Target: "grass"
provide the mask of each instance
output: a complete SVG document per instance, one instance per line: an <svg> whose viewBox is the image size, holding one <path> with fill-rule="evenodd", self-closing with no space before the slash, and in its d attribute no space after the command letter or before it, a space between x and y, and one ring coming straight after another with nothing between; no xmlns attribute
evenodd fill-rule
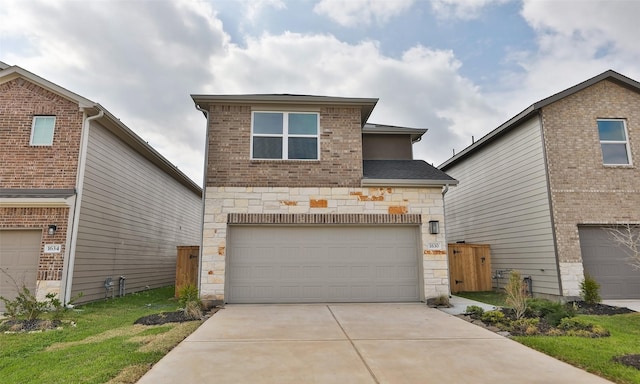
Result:
<svg viewBox="0 0 640 384"><path fill-rule="evenodd" d="M629 354L640 354L640 312L622 315L606 316L581 315L577 316L610 330L611 336L603 338L592 338L561 336L516 336L512 338L523 344L553 357L617 383L629 384L634 383L640 383L640 370L611 361L613 357ZM497 306L506 306L504 293L492 291L486 292L460 292L455 295Z"/></svg>
<svg viewBox="0 0 640 384"><path fill-rule="evenodd" d="M135 383L148 369L202 323L198 321L151 326L133 325L136 319L150 314L177 310L178 304L173 298L174 288L171 286L128 295L122 298L87 304L64 314L64 329L34 333L0 334L0 376L3 384L22 383ZM71 326L68 321L75 321L76 327Z"/></svg>
<svg viewBox="0 0 640 384"><path fill-rule="evenodd" d="M492 291L482 291L480 292L459 292L454 294L454 295L481 302L501 307L506 307L506 295L504 292Z"/></svg>
<svg viewBox="0 0 640 384"><path fill-rule="evenodd" d="M514 337L513 339L523 344L575 366L608 379L617 383L640 383L640 370L611 361L613 357L628 354L640 354L640 313L623 315L605 316L591 316L581 315L577 316L602 326L610 331L611 337L593 339L589 338L560 336L561 337L539 336L526 336Z"/></svg>

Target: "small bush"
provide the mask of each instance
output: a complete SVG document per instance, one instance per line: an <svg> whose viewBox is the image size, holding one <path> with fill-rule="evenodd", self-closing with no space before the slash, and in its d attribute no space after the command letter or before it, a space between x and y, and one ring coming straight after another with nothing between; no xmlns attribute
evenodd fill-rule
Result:
<svg viewBox="0 0 640 384"><path fill-rule="evenodd" d="M513 333L519 334L534 335L539 333L538 327L540 320L537 318L523 318L512 321L509 326L509 330Z"/></svg>
<svg viewBox="0 0 640 384"><path fill-rule="evenodd" d="M505 316L503 312L498 310L491 310L493 311L488 311L484 312L481 316L481 320L486 323L493 324L497 324L502 322L505 320Z"/></svg>
<svg viewBox="0 0 640 384"><path fill-rule="evenodd" d="M512 271L508 282L505 287L505 291L507 295L506 300L507 305L513 308L516 319L519 319L523 317L526 311L527 305L527 296L526 287L522 279L520 272L516 271Z"/></svg>
<svg viewBox="0 0 640 384"><path fill-rule="evenodd" d="M482 307L474 305L467 306L465 313L475 319L477 319L481 318L484 313L484 309Z"/></svg>
<svg viewBox="0 0 640 384"><path fill-rule="evenodd" d="M26 320L33 320L37 319L45 312L53 310L60 314L64 309L61 302L57 297L57 293L48 293L46 296L44 301L38 301L34 294L25 286L23 285L19 290L15 299L11 300L0 295L0 300L4 302L6 308L5 313L9 318L14 318L23 316Z"/></svg>
<svg viewBox="0 0 640 384"><path fill-rule="evenodd" d="M580 284L581 296L586 303L591 304L595 304L600 302L601 298L599 294L600 284L592 277L588 273L584 273L584 280Z"/></svg>
<svg viewBox="0 0 640 384"><path fill-rule="evenodd" d="M572 318L568 318L562 319L558 326L559 329L567 331L570 330L587 330L592 328L593 323L583 319L574 317Z"/></svg>
<svg viewBox="0 0 640 384"><path fill-rule="evenodd" d="M184 311L186 315L193 319L198 319L202 317L202 302L199 297L199 293L197 287L193 284L189 284L179 289L178 293L179 297L179 302Z"/></svg>
<svg viewBox="0 0 640 384"><path fill-rule="evenodd" d="M546 299L533 298L527 300L527 311L526 313L527 317L535 317L544 318L546 322L553 326L557 326L563 318L571 317L575 316L575 312L574 308L562 304L558 302L551 301Z"/></svg>

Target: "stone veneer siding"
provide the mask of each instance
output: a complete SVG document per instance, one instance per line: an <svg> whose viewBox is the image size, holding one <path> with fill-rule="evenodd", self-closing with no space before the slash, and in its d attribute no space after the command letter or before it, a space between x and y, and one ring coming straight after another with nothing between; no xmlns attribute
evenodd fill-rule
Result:
<svg viewBox="0 0 640 384"><path fill-rule="evenodd" d="M640 94L610 81L603 81L543 108L542 112L544 141L547 157L551 197L562 287L564 296L575 296L579 294L579 283L583 278L583 274L578 225L603 225L619 223L638 223L640 219L640 169L636 166L603 166L596 119L607 118L626 119L632 164L640 164Z"/></svg>
<svg viewBox="0 0 640 384"><path fill-rule="evenodd" d="M425 299L449 293L448 270L444 223L444 212L441 188L373 188L313 187L207 187L206 192L201 273L201 298L206 301L224 301L225 275L227 247L227 231L229 223L262 224L267 222L289 224L310 223L332 225L345 225L358 224L367 225L420 224L422 251L423 280ZM428 220L437 220L441 222L440 233L436 235L428 234ZM429 249L429 243L440 242L440 249Z"/></svg>

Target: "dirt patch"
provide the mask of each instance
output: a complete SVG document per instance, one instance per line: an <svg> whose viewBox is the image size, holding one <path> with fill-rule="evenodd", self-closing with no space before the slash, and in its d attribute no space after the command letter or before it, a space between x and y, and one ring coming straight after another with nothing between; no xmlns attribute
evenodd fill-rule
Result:
<svg viewBox="0 0 640 384"><path fill-rule="evenodd" d="M606 315L608 316L622 314L632 313L636 312L628 308L612 306L604 304L599 303L589 304L583 301L577 301L573 302L569 302L568 304L574 307L578 313L582 314L593 315Z"/></svg>
<svg viewBox="0 0 640 384"><path fill-rule="evenodd" d="M621 364L638 369L639 371L640 369L640 354L632 354L630 355L618 356L613 358L612 360Z"/></svg>

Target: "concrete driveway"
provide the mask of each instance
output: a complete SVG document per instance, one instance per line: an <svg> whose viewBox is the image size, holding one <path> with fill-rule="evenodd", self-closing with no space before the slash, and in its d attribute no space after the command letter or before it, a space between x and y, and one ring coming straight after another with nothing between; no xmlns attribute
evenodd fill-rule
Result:
<svg viewBox="0 0 640 384"><path fill-rule="evenodd" d="M139 382L143 384L175 383L404 383L609 383L603 379L542 354L515 342L423 304L330 304L326 305L230 305L218 312L154 366Z"/></svg>

